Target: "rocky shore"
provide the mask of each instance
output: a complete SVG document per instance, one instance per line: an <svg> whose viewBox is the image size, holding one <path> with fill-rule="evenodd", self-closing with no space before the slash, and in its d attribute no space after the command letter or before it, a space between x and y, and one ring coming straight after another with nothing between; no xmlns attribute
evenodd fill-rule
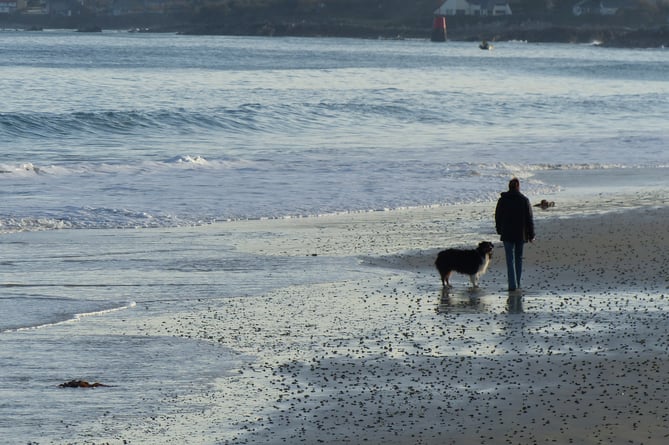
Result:
<svg viewBox="0 0 669 445"><path fill-rule="evenodd" d="M55 21L51 19L39 19L33 18L20 20L0 19L0 30L9 29L33 31L45 28L116 30L128 29L134 31L162 33L168 32L189 35L217 35L295 37L337 37L387 39L429 39L431 34L431 23L410 24L398 22L329 19L331 20L260 18L231 19L206 21L202 20L162 20L156 23L155 18L145 21L140 18L128 19L105 17L90 19L84 23L72 21ZM506 41L517 40L531 42L576 43L598 43L602 46L638 48L660 48L669 47L669 25L651 26L647 27L598 24L558 24L541 21L527 21L510 23L501 21L475 22L453 20L448 21L447 40L456 41Z"/></svg>
<svg viewBox="0 0 669 445"><path fill-rule="evenodd" d="M669 27L659 27L651 29L618 28L602 27L570 27L550 25L542 28L527 29L517 28L501 29L488 33L484 30L472 33L455 31L450 33L450 37L456 40L476 40L503 41L518 40L532 42L583 43L596 42L602 46L615 47L642 48L660 48L669 47Z"/></svg>
<svg viewBox="0 0 669 445"><path fill-rule="evenodd" d="M448 40L459 41L509 41L516 40L532 42L555 43L588 43L597 42L602 46L638 48L656 48L669 47L669 26L642 28L603 26L569 26L544 23L509 25L497 23L469 26L449 25L447 30ZM195 35L254 35L277 36L330 37L375 38L395 39L408 38L430 38L431 28L395 26L379 26L350 23L280 22L276 23L267 21L262 23L248 24L228 24L184 26L176 32Z"/></svg>

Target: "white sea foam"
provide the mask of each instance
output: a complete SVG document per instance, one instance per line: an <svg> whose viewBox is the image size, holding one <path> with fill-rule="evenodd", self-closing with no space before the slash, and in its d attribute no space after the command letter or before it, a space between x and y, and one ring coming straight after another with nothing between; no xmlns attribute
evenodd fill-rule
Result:
<svg viewBox="0 0 669 445"><path fill-rule="evenodd" d="M183 156L178 156L167 161L168 163L185 164L208 165L209 163L204 157L198 156L192 156L187 155Z"/></svg>
<svg viewBox="0 0 669 445"><path fill-rule="evenodd" d="M643 178L643 172L666 168L659 163L654 167L616 164L577 164L463 163L435 165L424 162L412 165L400 163L352 163L328 160L329 165L321 167L289 159L278 161L212 160L199 156L184 155L165 161L144 161L133 164L81 164L25 168L21 165L14 168L16 179L0 176L0 182L10 183L18 179L23 194L6 196L6 212L0 215L0 232L88 228L120 228L188 226L228 220L297 217L365 211L494 201L512 175L521 178L525 193L536 196L556 193L565 188L557 176L546 176L546 172L610 171L623 170ZM66 197L62 206L54 206L54 198ZM318 183L313 180L312 169L318 171ZM29 200L22 199L26 192L31 195Z"/></svg>
<svg viewBox="0 0 669 445"><path fill-rule="evenodd" d="M58 306L59 300L55 299L41 299L37 303L48 306L48 309L42 309L44 313L43 318L39 316L31 320L14 313L12 307L6 304L2 304L4 314L7 319L0 323L0 333L7 332L20 332L47 328L69 323L77 322L87 317L91 317L100 316L130 309L136 306L136 302L130 302L102 309L94 309L87 312L75 313L69 314L60 310ZM31 299L23 298L14 301L5 299L7 303L20 304L21 306L20 310L28 314L35 314L35 308L30 307ZM84 301L82 302L77 302L78 307L84 305L99 306L105 303ZM22 326L21 318L26 319ZM13 327L1 327L9 325ZM71 306L75 302L70 302Z"/></svg>

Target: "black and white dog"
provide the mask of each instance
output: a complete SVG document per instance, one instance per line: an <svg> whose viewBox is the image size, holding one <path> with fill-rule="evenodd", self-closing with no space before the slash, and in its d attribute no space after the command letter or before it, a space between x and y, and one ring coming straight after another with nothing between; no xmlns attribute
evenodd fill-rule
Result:
<svg viewBox="0 0 669 445"><path fill-rule="evenodd" d="M491 242L484 241L479 243L477 249L457 249L453 248L444 250L439 252L435 265L439 272L441 277L442 285L450 287L449 278L453 271L468 275L472 283L473 287L478 287L478 280L486 271L489 265L491 259L494 246Z"/></svg>

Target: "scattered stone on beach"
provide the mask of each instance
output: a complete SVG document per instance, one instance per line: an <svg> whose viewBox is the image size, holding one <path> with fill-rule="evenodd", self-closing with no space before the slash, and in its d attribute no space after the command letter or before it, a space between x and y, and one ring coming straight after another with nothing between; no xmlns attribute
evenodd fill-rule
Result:
<svg viewBox="0 0 669 445"><path fill-rule="evenodd" d="M447 443L509 444L522 443L637 443L665 445L669 436L668 376L669 322L665 274L669 258L666 206L647 206L631 211L567 218L576 205L582 214L591 210L591 202L561 200L559 208L536 219L541 239L526 249L526 287L519 295L509 295L504 288L506 270L502 254L495 257L481 289L470 290L464 277L446 291L434 285L431 247L443 241L439 209L374 215L347 215L343 223L333 219L326 238L308 226L309 220L292 220L296 233L312 233L312 237L285 236L249 246L271 252L319 252L319 260L332 255L357 255L371 273L340 281L291 286L266 292L257 298L243 296L210 302L190 313L170 313L139 330L209 342L253 359L240 361L238 371L222 378L218 388L196 400L211 408L196 414L133 419L132 428L148 428L170 438L205 431L220 444L365 443L441 445ZM232 427L224 434L215 428L223 423ZM470 212L468 221L482 213ZM120 328L128 334L126 322Z"/></svg>
<svg viewBox="0 0 669 445"><path fill-rule="evenodd" d="M72 380L58 385L59 387L66 388L87 388L106 387L110 386L98 382L90 383L84 380Z"/></svg>

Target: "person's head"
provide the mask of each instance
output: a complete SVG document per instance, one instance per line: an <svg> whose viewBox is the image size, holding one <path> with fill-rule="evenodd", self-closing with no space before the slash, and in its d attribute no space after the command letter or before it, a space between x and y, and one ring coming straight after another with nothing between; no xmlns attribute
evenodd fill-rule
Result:
<svg viewBox="0 0 669 445"><path fill-rule="evenodd" d="M520 187L520 182L518 178L515 177L511 179L509 183L509 191L518 191Z"/></svg>

